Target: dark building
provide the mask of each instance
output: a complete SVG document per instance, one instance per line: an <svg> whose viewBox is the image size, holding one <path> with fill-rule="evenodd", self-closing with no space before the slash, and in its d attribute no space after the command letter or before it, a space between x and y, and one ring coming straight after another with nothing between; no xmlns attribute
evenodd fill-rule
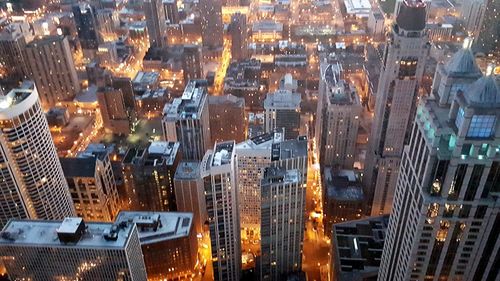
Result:
<svg viewBox="0 0 500 281"><path fill-rule="evenodd" d="M130 210L153 211L175 211L176 207L173 180L178 164L182 158L180 146L179 142L153 142L146 148L130 148L122 162L125 182L125 188L130 204Z"/></svg>
<svg viewBox="0 0 500 281"><path fill-rule="evenodd" d="M202 51L200 46L192 44L188 44L183 47L182 63L182 67L184 75L184 80L186 84L189 80L198 79L202 79L203 77Z"/></svg>
<svg viewBox="0 0 500 281"><path fill-rule="evenodd" d="M237 60L242 60L247 58L248 48L248 44L247 37L248 39L247 28L247 23L246 16L243 14L237 13L231 16L231 22L229 26L229 33L231 37L231 43L232 41L231 50L232 59Z"/></svg>
<svg viewBox="0 0 500 281"><path fill-rule="evenodd" d="M258 60L252 59L231 63L227 70L224 80L224 94L231 94L245 99L245 105L247 109L254 110L263 110L263 101L265 96L261 90L262 63Z"/></svg>
<svg viewBox="0 0 500 281"><path fill-rule="evenodd" d="M245 100L232 95L225 95L221 96L209 96L210 127L211 141L212 144L223 141L233 140L237 143L243 142L245 139Z"/></svg>
<svg viewBox="0 0 500 281"><path fill-rule="evenodd" d="M98 32L96 14L95 8L88 4L83 4L75 5L72 8L77 28L78 36L82 49L87 50L97 50L99 44L101 40Z"/></svg>

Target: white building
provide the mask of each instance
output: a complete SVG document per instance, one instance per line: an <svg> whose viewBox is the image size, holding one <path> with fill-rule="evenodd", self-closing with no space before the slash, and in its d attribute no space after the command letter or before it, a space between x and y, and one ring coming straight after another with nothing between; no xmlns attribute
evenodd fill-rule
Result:
<svg viewBox="0 0 500 281"><path fill-rule="evenodd" d="M181 98L175 98L172 103L166 104L163 111L163 131L165 140L168 141L180 142L182 147L183 155L183 160L201 160L210 144L210 137L208 103L208 95L206 87L206 82L203 80L190 80L185 89Z"/></svg>
<svg viewBox="0 0 500 281"><path fill-rule="evenodd" d="M261 182L263 175L263 170L271 165L272 159L272 151L273 145L282 142L284 139L283 133L266 133L250 139L236 145L235 150L238 157L238 189L240 202L239 207L241 228L244 233L248 236L260 237L260 232L261 194Z"/></svg>
<svg viewBox="0 0 500 281"><path fill-rule="evenodd" d="M369 15L371 10L371 4L369 0L344 0L344 6L345 4L347 14L358 17L363 18L368 18Z"/></svg>
<svg viewBox="0 0 500 281"><path fill-rule="evenodd" d="M11 90L8 94L0 98L0 185L1 202L0 207L0 226L5 225L9 219L15 218L20 219L62 219L68 216L75 216L75 211L64 175L51 136L47 121L43 112L36 87L31 82L27 82L20 88Z"/></svg>
<svg viewBox="0 0 500 281"><path fill-rule="evenodd" d="M265 131L268 133L278 130L284 129L286 139L293 139L298 138L300 127L301 94L286 90L278 90L273 93L268 93L264 101L265 119Z"/></svg>
<svg viewBox="0 0 500 281"><path fill-rule="evenodd" d="M399 12L388 39L384 55L384 63L382 67L376 97L374 126L371 133L365 166L364 180L368 198L372 202L371 215L388 214L391 209L403 148L407 141L407 135L413 121L420 82L422 78L425 64L430 46L425 35L426 17L426 5L419 1L405 1L400 7Z"/></svg>
<svg viewBox="0 0 500 281"><path fill-rule="evenodd" d="M382 37L385 33L385 17L383 13L380 8L377 7L376 9L372 9L370 12L368 19L368 29L370 33L371 34L376 37Z"/></svg>
<svg viewBox="0 0 500 281"><path fill-rule="evenodd" d="M307 172L308 158L307 159L308 141L304 136L297 139L286 141L276 145L273 150L273 158L279 158L272 165L264 170L261 185L261 194L262 198L261 209L261 247L260 280L281 280L282 275L301 270L302 266L302 257L305 221L306 216L305 207Z"/></svg>
<svg viewBox="0 0 500 281"><path fill-rule="evenodd" d="M489 73L464 89L457 92L454 98L446 104L440 104L439 99L445 94L423 98L419 104L409 144L405 147L393 207L383 251L378 280L498 280L498 261L500 257L500 206L499 202L500 170L500 90L490 68Z"/></svg>
<svg viewBox="0 0 500 281"><path fill-rule="evenodd" d="M86 223L80 218L67 218L63 221L12 220L4 227L0 240L0 260L4 265L11 280L107 280L146 281L147 277L136 225L132 223L116 225L109 223Z"/></svg>
<svg viewBox="0 0 500 281"><path fill-rule="evenodd" d="M240 280L241 268L240 222L238 210L239 202L237 186L237 157L234 149L235 141L219 142L214 145L214 150L207 151L201 163L201 175L204 179L205 183L205 194L210 233L214 276L214 280L218 281L231 280Z"/></svg>
<svg viewBox="0 0 500 281"><path fill-rule="evenodd" d="M321 163L327 166L339 166L346 169L352 169L355 161L355 152L362 107L360 99L355 90L354 86L342 78L342 72L340 64L330 64L322 63L320 67L321 75L321 79L319 85L319 95L316 124L316 138L320 152Z"/></svg>

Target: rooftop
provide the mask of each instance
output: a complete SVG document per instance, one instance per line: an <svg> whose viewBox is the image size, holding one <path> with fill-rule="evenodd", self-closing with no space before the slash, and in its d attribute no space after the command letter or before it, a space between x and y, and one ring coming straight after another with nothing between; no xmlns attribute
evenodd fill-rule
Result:
<svg viewBox="0 0 500 281"><path fill-rule="evenodd" d="M470 105L485 108L500 108L500 89L493 74L489 74L482 77L472 84L468 88L463 95L467 101Z"/></svg>
<svg viewBox="0 0 500 281"><path fill-rule="evenodd" d="M335 224L333 227L332 245L334 245L334 253L336 265L339 269L339 275L336 277L340 280L350 280L357 281L364 280L363 277L367 277L367 274L377 274L380 263L381 256L389 220L389 215L376 217Z"/></svg>
<svg viewBox="0 0 500 281"><path fill-rule="evenodd" d="M134 85L134 86L139 85L143 86L152 85L158 82L160 74L157 72L145 72L141 71L139 72L138 72L134 79L132 81Z"/></svg>
<svg viewBox="0 0 500 281"><path fill-rule="evenodd" d="M174 179L177 180L191 180L200 178L200 164L199 162L191 161L184 161L180 162L175 173Z"/></svg>
<svg viewBox="0 0 500 281"><path fill-rule="evenodd" d="M482 73L477 64L474 56L470 47L471 42L472 44L472 39L466 38L464 42L463 48L462 48L455 53L450 60L446 65L446 70L450 73L455 75L459 75L476 76L480 77Z"/></svg>
<svg viewBox="0 0 500 281"><path fill-rule="evenodd" d="M63 169L64 177L69 178L84 177L91 178L95 177L96 157L88 157L86 158L59 158L60 162Z"/></svg>
<svg viewBox="0 0 500 281"><path fill-rule="evenodd" d="M176 159L179 152L180 146L180 142L153 141L149 146L147 150L147 156L144 162L144 166L150 166L173 165Z"/></svg>
<svg viewBox="0 0 500 281"><path fill-rule="evenodd" d="M282 23L271 20L262 20L254 23L253 22L252 28L252 32L282 32L283 30L283 25Z"/></svg>
<svg viewBox="0 0 500 281"><path fill-rule="evenodd" d="M267 150L271 149L273 144L282 142L284 139L284 134L281 132L276 132L272 133L264 133L237 144L235 145L236 150L247 150L254 151L257 149L263 149Z"/></svg>
<svg viewBox="0 0 500 281"><path fill-rule="evenodd" d="M201 118L201 114L203 110L203 107L207 98L207 88L206 90L207 82L204 80L190 80L186 86L181 98L176 98L170 103L166 104L163 110L163 116L168 120L191 119L196 119Z"/></svg>
<svg viewBox="0 0 500 281"><path fill-rule="evenodd" d="M412 1L404 0L401 5L399 12L396 18L396 22L400 28L409 31L420 31L425 29L426 23L426 4L420 0L410 0Z"/></svg>
<svg viewBox="0 0 500 281"><path fill-rule="evenodd" d="M234 141L228 141L224 142L216 143L215 146L212 159L212 166L220 166L225 165L230 163L232 158L233 153L233 149L235 145Z"/></svg>
<svg viewBox="0 0 500 281"><path fill-rule="evenodd" d="M215 96L209 96L208 100L210 105L224 105L231 104L232 106L243 107L245 106L245 99L243 98L237 97L233 95L229 94L225 95Z"/></svg>
<svg viewBox="0 0 500 281"><path fill-rule="evenodd" d="M66 248L81 248L118 249L126 247L129 237L133 230L132 225L122 225L118 226L111 223L89 222L84 223L80 218L68 218L63 221L27 220L20 220L14 219L9 221L0 234L0 248L2 245L15 246L46 247L48 246ZM79 228L81 224L82 228Z"/></svg>
<svg viewBox="0 0 500 281"><path fill-rule="evenodd" d="M280 160L300 157L307 157L308 153L308 143L307 138L303 136L300 136L296 139L289 140L278 143L273 144L272 149L272 153L271 158L273 161L275 160L282 159Z"/></svg>
<svg viewBox="0 0 500 281"><path fill-rule="evenodd" d="M119 225L124 224L128 225L133 223L137 225L138 234L141 245L145 245L181 238L189 235L193 224L193 213L173 212L146 212L120 211L114 223Z"/></svg>
<svg viewBox="0 0 500 281"><path fill-rule="evenodd" d="M343 170L335 171L330 167L325 167L324 172L324 180L326 187L326 193L328 198L333 200L354 201L359 201L364 200L364 195L362 186L357 179L357 178L353 170Z"/></svg>
<svg viewBox="0 0 500 281"><path fill-rule="evenodd" d="M287 90L278 90L273 93L268 93L264 102L264 108L289 109L300 109L301 99L301 94L297 93Z"/></svg>
<svg viewBox="0 0 500 281"><path fill-rule="evenodd" d="M301 179L301 175L298 169L294 169L292 170L280 167L269 167L264 170L264 174L262 180L262 185L281 184L298 183Z"/></svg>
<svg viewBox="0 0 500 281"><path fill-rule="evenodd" d="M335 64L324 64L321 66L322 70L322 76L323 80L326 84L326 89L328 96L328 100L330 104L347 105L356 104L360 104L360 100L355 90L354 86L342 78L342 65L337 63Z"/></svg>

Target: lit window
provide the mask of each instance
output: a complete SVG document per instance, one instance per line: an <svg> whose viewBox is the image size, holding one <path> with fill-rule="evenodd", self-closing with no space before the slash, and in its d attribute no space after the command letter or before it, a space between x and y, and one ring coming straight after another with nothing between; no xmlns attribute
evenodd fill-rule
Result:
<svg viewBox="0 0 500 281"><path fill-rule="evenodd" d="M455 122L455 124L458 129L460 129L464 120L464 117L465 113L463 108L461 107L460 106Z"/></svg>
<svg viewBox="0 0 500 281"><path fill-rule="evenodd" d="M494 129L496 121L496 116L494 115L474 115L471 122L467 135L467 137L478 138L488 138L492 136L494 132Z"/></svg>

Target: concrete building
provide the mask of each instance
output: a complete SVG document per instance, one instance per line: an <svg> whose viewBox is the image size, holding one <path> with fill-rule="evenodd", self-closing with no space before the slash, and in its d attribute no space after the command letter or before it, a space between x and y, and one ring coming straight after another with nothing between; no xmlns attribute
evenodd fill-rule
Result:
<svg viewBox="0 0 500 281"><path fill-rule="evenodd" d="M262 65L259 60L252 59L248 59L243 61L231 63L228 68L224 80L224 94L230 94L245 99L245 105L247 109L254 110L262 110L262 105L265 95L260 90L261 85Z"/></svg>
<svg viewBox="0 0 500 281"><path fill-rule="evenodd" d="M100 112L102 117L104 128L109 132L119 135L129 135L131 127L132 119L128 109L125 104L124 93L119 89L114 89L110 87L101 89L97 93L97 99L99 106Z"/></svg>
<svg viewBox="0 0 500 281"><path fill-rule="evenodd" d="M165 16L164 7L161 0L145 0L144 3L144 12L146 19L147 28L149 36L150 47L165 47L167 44L166 31L167 29L166 24L166 20Z"/></svg>
<svg viewBox="0 0 500 281"><path fill-rule="evenodd" d="M305 219L305 208L308 155L308 142L306 137L300 137L295 140L289 140L273 146L272 159L279 160L264 170L261 185L261 245L260 280L280 280L283 275L301 270Z"/></svg>
<svg viewBox="0 0 500 281"><path fill-rule="evenodd" d="M301 94L292 92L287 90L278 90L272 94L268 93L264 101L265 119L265 130L269 133L278 130L284 129L285 139L295 139L298 137L300 128Z"/></svg>
<svg viewBox="0 0 500 281"><path fill-rule="evenodd" d="M203 79L203 59L202 50L201 46L193 44L187 44L183 46L182 59L182 66L184 82L187 83L191 80L199 79Z"/></svg>
<svg viewBox="0 0 500 281"><path fill-rule="evenodd" d="M261 181L263 177L263 173L264 169L270 166L272 162L272 153L273 145L284 141L283 133L266 133L247 140L236 145L235 150L238 157L238 189L240 201L239 208L241 228L244 238L254 240L260 238L261 210Z"/></svg>
<svg viewBox="0 0 500 281"><path fill-rule="evenodd" d="M61 165L65 176L77 215L87 221L101 221L112 222L120 208L118 193L115 179L108 152L104 146L96 144L90 146L76 158L60 158Z"/></svg>
<svg viewBox="0 0 500 281"><path fill-rule="evenodd" d="M182 278L190 278L195 272L195 268L198 261L198 243L196 233L194 229L193 213L169 212L126 212L120 212L116 220L114 225L124 225L135 224L137 228L139 243L142 249L148 280L178 280Z"/></svg>
<svg viewBox="0 0 500 281"><path fill-rule="evenodd" d="M343 79L342 66L339 64L332 64L322 63L320 67L321 79L319 85L319 95L316 124L316 138L320 152L319 154L321 163L326 166L334 166L346 169L352 169L355 161L356 145L362 107L360 99L353 85Z"/></svg>
<svg viewBox="0 0 500 281"><path fill-rule="evenodd" d="M210 232L214 279L218 281L231 280L239 280L241 275L241 270L242 262L241 257L240 232L239 199L237 187L237 156L234 148L235 144L234 141L215 143L213 150L208 150L201 162L201 175L204 180L205 188L205 195L209 226Z"/></svg>
<svg viewBox="0 0 500 281"><path fill-rule="evenodd" d="M390 33L384 54L384 64L382 68L378 85L375 112L374 126L371 132L365 165L364 180L368 201L372 202L371 215L388 214L391 209L403 149L408 140L408 135L416 108L416 103L419 87L423 74L426 60L430 47L425 33L426 11L426 5L420 1L403 1L395 22Z"/></svg>
<svg viewBox="0 0 500 281"><path fill-rule="evenodd" d="M379 270L381 253L387 233L387 228L389 221L389 215L384 216L374 217L365 219L335 224L333 228L331 243L332 248L330 254L330 272L331 280L350 280L355 281L376 280Z"/></svg>
<svg viewBox="0 0 500 281"><path fill-rule="evenodd" d="M190 212L194 214L193 223L196 233L203 233L205 224L208 218L204 190L204 182L200 174L200 163L193 161L181 161L178 166L174 178L174 183L177 211L182 212Z"/></svg>
<svg viewBox="0 0 500 281"><path fill-rule="evenodd" d="M60 278L66 280L86 279L95 280L112 280L143 281L147 280L146 270L138 235L137 227L133 224L116 225L111 223L86 223L80 218L67 218L63 221L12 220L4 227L0 241L0 259L5 266L10 277L14 280L52 280Z"/></svg>
<svg viewBox="0 0 500 281"><path fill-rule="evenodd" d="M376 38L382 38L385 34L385 18L383 13L378 6L377 8L375 8L371 9L368 19L368 31Z"/></svg>
<svg viewBox="0 0 500 281"><path fill-rule="evenodd" d="M231 39L232 44L231 45L231 55L232 59L239 61L247 58L248 54L248 45L247 24L246 15L240 13L236 13L231 16L231 22L228 28Z"/></svg>
<svg viewBox="0 0 500 281"><path fill-rule="evenodd" d="M67 216L75 216L75 211L61 165L57 156L57 152L51 137L50 131L40 103L36 87L30 82L25 82L21 88L14 89L0 99L0 165L2 172L0 178L0 190L2 195L0 211L0 226L4 226L10 219L62 219Z"/></svg>
<svg viewBox="0 0 500 281"><path fill-rule="evenodd" d="M344 0L343 2L345 6L347 15L362 18L368 18L372 8L371 4L369 0Z"/></svg>
<svg viewBox="0 0 500 281"><path fill-rule="evenodd" d="M80 89L80 86L67 37L59 36L50 36L30 42L26 47L24 55L27 68L27 76L34 81L39 93L42 106L46 111L60 102L67 101L72 101Z"/></svg>
<svg viewBox="0 0 500 281"><path fill-rule="evenodd" d="M122 162L126 192L129 198L130 210L151 211L175 211L176 207L173 180L175 172L182 156L182 151L180 143L174 142L154 141L146 148L130 148L127 152Z"/></svg>
<svg viewBox="0 0 500 281"><path fill-rule="evenodd" d="M210 142L209 112L208 105L207 85L205 80L190 80L186 86L181 98L175 98L172 103L166 104L163 111L163 116L162 125L164 138L168 141L180 142L185 160L201 160L209 146Z"/></svg>
<svg viewBox="0 0 500 281"><path fill-rule="evenodd" d="M481 29L486 9L487 4L488 0L471 0L467 1L464 1L461 7L460 14L461 19L464 21L464 27L468 34L472 36L478 36Z"/></svg>
<svg viewBox="0 0 500 281"><path fill-rule="evenodd" d="M246 127L245 112L245 100L232 95L225 95L221 96L208 96L210 117L210 123L211 143L220 142L222 141L233 140L238 143L245 140L246 131L244 128Z"/></svg>
<svg viewBox="0 0 500 281"><path fill-rule="evenodd" d="M214 48L223 46L223 33L224 27L222 19L222 0L199 0L197 6L201 19L201 31L203 46Z"/></svg>
<svg viewBox="0 0 500 281"><path fill-rule="evenodd" d="M325 167L323 171L323 177L322 182L324 186L323 189L323 222L326 235L330 237L332 226L336 223L359 219L363 217L363 213L365 202L365 200L361 183L353 170L341 170L330 167Z"/></svg>
<svg viewBox="0 0 500 281"><path fill-rule="evenodd" d="M498 279L498 260L500 260L500 211L499 204L500 168L500 90L492 73L494 67L489 67L486 75L456 94L451 103L439 105L439 95L424 98L420 101L411 134L410 142L405 148L395 195L394 205L387 232L378 280L419 280L428 279L493 280ZM474 63L468 60L469 65Z"/></svg>
<svg viewBox="0 0 500 281"><path fill-rule="evenodd" d="M177 4L177 0L162 0L163 7L165 15L165 21L169 24L178 24L180 19Z"/></svg>

